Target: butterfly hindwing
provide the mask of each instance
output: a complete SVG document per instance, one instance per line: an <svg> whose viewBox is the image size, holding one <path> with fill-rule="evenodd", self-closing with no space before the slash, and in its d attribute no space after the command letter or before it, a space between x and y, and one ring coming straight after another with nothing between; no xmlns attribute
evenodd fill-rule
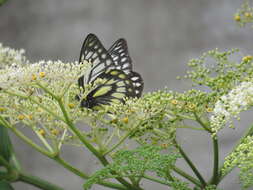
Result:
<svg viewBox="0 0 253 190"><path fill-rule="evenodd" d="M136 72L132 71L131 72L128 76L131 81L134 88L135 96L136 97L138 98L141 97L142 92L144 87L144 83L142 78L140 74Z"/></svg>
<svg viewBox="0 0 253 190"><path fill-rule="evenodd" d="M81 106L91 108L95 106L106 105L113 103L118 103L123 102L124 98L129 97L135 97L135 90L130 78L127 74L120 70L114 69L107 71L99 75L97 78L105 81L103 83L99 85L87 95L86 99L81 102Z"/></svg>
<svg viewBox="0 0 253 190"><path fill-rule="evenodd" d="M85 80L84 76L80 77L78 81L79 86L84 87L84 84L92 81L100 74L109 68L113 63L112 57L110 55L99 40L94 34L89 34L86 38L83 44L80 55L79 62L83 64L84 60L89 62L92 64L91 69L88 76L87 81L83 81Z"/></svg>

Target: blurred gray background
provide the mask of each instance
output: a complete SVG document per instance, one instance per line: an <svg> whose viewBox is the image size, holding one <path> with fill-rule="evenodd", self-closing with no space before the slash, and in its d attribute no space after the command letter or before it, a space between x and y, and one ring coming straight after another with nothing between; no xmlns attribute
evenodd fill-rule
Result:
<svg viewBox="0 0 253 190"><path fill-rule="evenodd" d="M145 92L153 91L167 86L169 89L181 91L191 88L189 83L176 80L176 76L184 74L188 60L199 56L203 52L217 47L223 49L240 48L244 54L252 54L253 30L249 27L242 29L233 22L233 15L243 2L239 0L126 0L45 0L10 0L4 6L0 7L0 42L7 46L26 49L27 57L34 62L43 59L70 61L78 60L80 49L85 36L89 33L95 33L107 48L120 37L124 37L128 42L130 54L134 62L134 69L143 76L145 83ZM66 189L81 190L82 180L33 150L18 139L13 136L16 150L25 170L30 173L59 184ZM212 168L212 157L207 153L212 151L211 142L205 140L209 137L202 132L192 132L188 130L181 130L179 136L180 142L206 178L210 176ZM66 159L78 167L90 173L97 167L95 158L87 152L77 148L67 147L63 151ZM221 133L221 158L227 154L250 121L250 113L242 115L243 122L235 130L229 129ZM240 186L235 171L226 177L219 187L229 190L238 190ZM167 187L143 181L146 190L154 189L165 190ZM15 183L16 190L37 190L34 187L20 183ZM190 169L181 161L180 166L190 173ZM107 188L96 185L92 189L103 190Z"/></svg>

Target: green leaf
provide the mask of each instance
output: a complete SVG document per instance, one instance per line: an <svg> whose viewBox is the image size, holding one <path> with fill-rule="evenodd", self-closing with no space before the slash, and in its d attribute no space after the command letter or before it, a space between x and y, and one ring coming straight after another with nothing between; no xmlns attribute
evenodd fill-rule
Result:
<svg viewBox="0 0 253 190"><path fill-rule="evenodd" d="M9 162L11 158L12 154L13 151L11 142L10 138L8 134L8 129L5 127L1 125L0 126L0 154L5 160Z"/></svg>
<svg viewBox="0 0 253 190"><path fill-rule="evenodd" d="M7 0L0 0L0 6L4 4Z"/></svg>
<svg viewBox="0 0 253 190"><path fill-rule="evenodd" d="M149 145L145 145L137 148L133 150L120 150L113 155L113 162L100 170L99 170L92 175L90 177L83 186L85 190L90 189L92 185L102 181L102 180L119 177L130 177L135 179L136 181L143 177L144 173L153 173L159 178L163 179L163 181L176 190L179 186L183 190L189 190L186 184L176 180L173 176L169 177L168 174L169 170L174 167L177 158L180 158L180 155L176 152L171 151L170 153L164 153L162 147L155 146ZM172 177L174 182L170 181Z"/></svg>
<svg viewBox="0 0 253 190"><path fill-rule="evenodd" d="M14 188L10 185L11 184L5 181L0 181L0 189L3 190L14 190Z"/></svg>

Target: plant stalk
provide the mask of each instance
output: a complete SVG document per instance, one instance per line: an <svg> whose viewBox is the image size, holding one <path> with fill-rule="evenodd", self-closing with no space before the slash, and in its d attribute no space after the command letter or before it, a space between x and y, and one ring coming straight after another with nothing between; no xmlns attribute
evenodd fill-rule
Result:
<svg viewBox="0 0 253 190"><path fill-rule="evenodd" d="M62 99L57 99L57 100L65 118L66 122L70 128L80 140L89 150L90 151L97 157L104 166L107 166L109 163L103 155L94 148L92 144L90 144L88 140L84 137L74 125L70 119L62 101L60 100ZM128 182L124 179L119 177L115 178L123 185L128 188L131 189L135 190L139 190L142 188L136 187L135 187ZM113 171L112 174L115 174Z"/></svg>
<svg viewBox="0 0 253 190"><path fill-rule="evenodd" d="M17 181L21 181L25 183L27 183L34 186L39 188L43 190L62 190L64 189L51 183L47 181L43 180L38 177L30 175L25 174L21 172L20 174L19 172L19 177Z"/></svg>
<svg viewBox="0 0 253 190"><path fill-rule="evenodd" d="M202 186L200 182L196 179L182 170L177 167L175 167L174 166L173 171L185 178L192 182L194 184L200 187Z"/></svg>
<svg viewBox="0 0 253 190"><path fill-rule="evenodd" d="M217 185L219 181L219 148L217 136L213 137L212 136L213 146L213 152L214 156L213 154L214 157L213 160L214 158L213 163L213 174L211 182L211 184Z"/></svg>
<svg viewBox="0 0 253 190"><path fill-rule="evenodd" d="M199 180L201 182L202 186L206 186L206 183L204 179L193 163L186 154L177 142L175 140L175 145L176 147L179 151L187 163L195 174Z"/></svg>

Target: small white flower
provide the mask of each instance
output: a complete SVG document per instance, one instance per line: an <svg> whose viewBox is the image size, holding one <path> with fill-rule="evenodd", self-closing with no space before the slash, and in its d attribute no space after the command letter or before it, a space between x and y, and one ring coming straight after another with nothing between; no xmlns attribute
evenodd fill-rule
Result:
<svg viewBox="0 0 253 190"><path fill-rule="evenodd" d="M239 113L247 109L252 104L253 100L253 82L242 82L241 84L232 90L226 95L222 96L219 101L215 104L213 115L211 117L211 125L212 129L215 133L217 132L226 125L226 123L230 121L233 117L238 117Z"/></svg>
<svg viewBox="0 0 253 190"><path fill-rule="evenodd" d="M47 83L50 86L59 85L62 87L67 83L76 83L78 79L83 73L86 69L85 70L86 66L77 62L73 63L64 63L60 61L50 61L44 62L46 61L40 61L40 62L32 64L13 66L9 66L5 68L0 70L0 87L3 88L8 89L16 87L27 86L27 87L36 81Z"/></svg>
<svg viewBox="0 0 253 190"><path fill-rule="evenodd" d="M57 103L45 89L45 88L56 96L61 96L66 95L66 101L75 101L75 96L80 93L78 85L78 79L81 75L85 75L90 65L85 63L81 64L77 62L73 63L64 63L61 61L41 61L31 64L24 58L24 50L14 50L7 47L3 47L1 43L0 46L0 107L6 110L4 113L16 124L18 114L19 115L28 115L33 113L33 119L39 121L48 119L50 121L52 120L47 113L42 112L40 107L30 100L28 97L31 97L33 100L56 113L60 113L60 109ZM72 113L77 113L78 110L71 109Z"/></svg>
<svg viewBox="0 0 253 190"><path fill-rule="evenodd" d="M28 62L25 57L24 55L25 51L24 49L16 50L12 49L8 47L3 47L3 46L0 42L0 69L4 68L11 65L18 65L27 64Z"/></svg>

